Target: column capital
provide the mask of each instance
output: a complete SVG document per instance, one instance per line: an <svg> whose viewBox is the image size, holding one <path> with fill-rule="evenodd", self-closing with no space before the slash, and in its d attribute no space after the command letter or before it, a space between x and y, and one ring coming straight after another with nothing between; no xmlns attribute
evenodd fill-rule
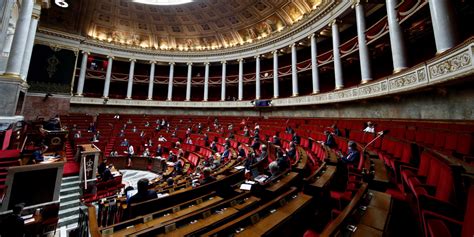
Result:
<svg viewBox="0 0 474 237"><path fill-rule="evenodd" d="M272 53L273 55L278 54L279 50L277 49L275 50L273 50Z"/></svg>
<svg viewBox="0 0 474 237"><path fill-rule="evenodd" d="M204 62L205 67L206 66L209 66L210 64L210 62Z"/></svg>
<svg viewBox="0 0 474 237"><path fill-rule="evenodd" d="M289 47L292 48L296 46L296 43L294 42L290 44Z"/></svg>
<svg viewBox="0 0 474 237"><path fill-rule="evenodd" d="M175 65L175 62L170 62L167 64L171 65Z"/></svg>
<svg viewBox="0 0 474 237"><path fill-rule="evenodd" d="M111 55L107 55L107 58L110 59L115 59L115 57Z"/></svg>
<svg viewBox="0 0 474 237"><path fill-rule="evenodd" d="M194 64L191 62L187 62L186 65L191 66Z"/></svg>
<svg viewBox="0 0 474 237"><path fill-rule="evenodd" d="M354 8L358 6L358 5L362 5L364 3L360 0L351 0L352 6L350 7Z"/></svg>
<svg viewBox="0 0 474 237"><path fill-rule="evenodd" d="M253 57L257 59L261 57L261 55L255 55L255 56Z"/></svg>
<svg viewBox="0 0 474 237"><path fill-rule="evenodd" d="M88 51L82 50L82 54L85 54L90 55L90 52Z"/></svg>
<svg viewBox="0 0 474 237"><path fill-rule="evenodd" d="M333 19L329 24L330 28L331 27L334 25L338 25L340 22L341 21L337 19Z"/></svg>
<svg viewBox="0 0 474 237"><path fill-rule="evenodd" d="M156 64L156 61L154 60L149 61L150 64Z"/></svg>
<svg viewBox="0 0 474 237"><path fill-rule="evenodd" d="M129 61L131 62L135 62L138 61L134 58L130 58Z"/></svg>
<svg viewBox="0 0 474 237"><path fill-rule="evenodd" d="M39 20L41 12L41 6L40 4L36 4L33 6L32 19L34 19Z"/></svg>
<svg viewBox="0 0 474 237"><path fill-rule="evenodd" d="M220 62L220 63L225 65L227 62L224 60Z"/></svg>
<svg viewBox="0 0 474 237"><path fill-rule="evenodd" d="M314 38L318 37L317 36L316 33L312 33L312 34L308 36L309 39Z"/></svg>
<svg viewBox="0 0 474 237"><path fill-rule="evenodd" d="M242 58L240 58L236 60L239 62L239 63L244 61L244 59Z"/></svg>

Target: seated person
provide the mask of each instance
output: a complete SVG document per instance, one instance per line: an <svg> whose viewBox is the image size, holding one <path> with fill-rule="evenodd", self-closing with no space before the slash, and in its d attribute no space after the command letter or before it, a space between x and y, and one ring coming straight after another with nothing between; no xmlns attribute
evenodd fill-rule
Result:
<svg viewBox="0 0 474 237"><path fill-rule="evenodd" d="M151 153L150 154L149 148L146 148L143 152L142 156L145 157L150 157Z"/></svg>
<svg viewBox="0 0 474 237"><path fill-rule="evenodd" d="M373 123L369 121L368 123L367 121L367 124L364 130L362 131L370 133L375 133L374 123L373 125Z"/></svg>
<svg viewBox="0 0 474 237"><path fill-rule="evenodd" d="M177 158L175 154L171 151L170 150L167 161L171 162L175 162Z"/></svg>
<svg viewBox="0 0 474 237"><path fill-rule="evenodd" d="M210 149L214 152L217 152L218 148L217 149L217 145L215 141L212 141L210 145Z"/></svg>
<svg viewBox="0 0 474 237"><path fill-rule="evenodd" d="M360 158L360 153L357 149L357 145L355 142L351 141L349 141L348 144L348 152L346 156L342 155L343 154L339 152L338 154L343 164L351 164L358 165L358 162Z"/></svg>
<svg viewBox="0 0 474 237"><path fill-rule="evenodd" d="M168 177L166 181L168 187L173 187L174 185L174 179L172 177Z"/></svg>
<svg viewBox="0 0 474 237"><path fill-rule="evenodd" d="M99 175L102 175L107 167L107 159L103 159L101 163L98 166L98 167L97 171Z"/></svg>
<svg viewBox="0 0 474 237"><path fill-rule="evenodd" d="M252 144L251 145L252 149L257 150L260 148L260 142L258 137L255 137L253 140Z"/></svg>
<svg viewBox="0 0 474 237"><path fill-rule="evenodd" d="M281 171L277 161L274 161L270 163L268 167L270 172L271 176L266 180L267 182L272 181L281 173Z"/></svg>
<svg viewBox="0 0 474 237"><path fill-rule="evenodd" d="M183 162L182 164L181 160L177 160L174 164L174 170L176 175L181 175L183 170Z"/></svg>
<svg viewBox="0 0 474 237"><path fill-rule="evenodd" d="M242 144L238 146L238 156L245 157L246 157L246 154L245 149L244 149Z"/></svg>
<svg viewBox="0 0 474 237"><path fill-rule="evenodd" d="M116 150L112 150L110 154L110 157L117 157L118 156L118 152Z"/></svg>
<svg viewBox="0 0 474 237"><path fill-rule="evenodd" d="M278 156L276 161L281 171L285 170L290 167L290 161L287 155L285 154L281 154L281 156Z"/></svg>
<svg viewBox="0 0 474 237"><path fill-rule="evenodd" d="M336 124L334 124L332 125L333 133L335 136L341 136L341 133L339 129Z"/></svg>
<svg viewBox="0 0 474 237"><path fill-rule="evenodd" d="M299 145L300 144L300 140L301 140L300 136L296 134L298 133L294 132L293 135L292 140L295 144Z"/></svg>
<svg viewBox="0 0 474 237"><path fill-rule="evenodd" d="M211 169L207 167L203 169L203 178L200 182L201 186L202 185L215 181L216 181L216 178L211 175Z"/></svg>
<svg viewBox="0 0 474 237"><path fill-rule="evenodd" d="M23 210L25 204L23 203L19 203L21 204L16 204L13 208L13 213L9 214L6 218L2 220L1 224L0 233L1 236L16 237L23 237L24 235L25 229L25 225L24 220L21 216L21 214Z"/></svg>
<svg viewBox="0 0 474 237"><path fill-rule="evenodd" d="M81 131L79 130L74 134L74 138L76 139L81 138Z"/></svg>
<svg viewBox="0 0 474 237"><path fill-rule="evenodd" d="M129 143L127 139L125 137L124 139L121 143L120 146L124 146L128 147L129 145Z"/></svg>
<svg viewBox="0 0 474 237"><path fill-rule="evenodd" d="M157 156L161 157L163 154L164 150L162 146L160 145L162 144L158 144L156 151L156 156Z"/></svg>
<svg viewBox="0 0 474 237"><path fill-rule="evenodd" d="M221 156L221 161L225 161L231 158L231 156L229 146L226 145L223 152Z"/></svg>
<svg viewBox="0 0 474 237"><path fill-rule="evenodd" d="M268 156L267 147L266 145L262 145L261 148L261 153L259 157L258 156L257 161L260 161L266 159Z"/></svg>
<svg viewBox="0 0 474 237"><path fill-rule="evenodd" d="M160 135L158 139L159 142L165 142L168 140L164 137L162 136L164 135Z"/></svg>
<svg viewBox="0 0 474 237"><path fill-rule="evenodd" d="M152 199L157 198L157 194L156 191L152 190L148 190L149 182L149 180L145 178L141 179L137 182L137 188L138 192L134 195L127 200L129 201L127 201L129 205L133 203L137 203L145 201Z"/></svg>
<svg viewBox="0 0 474 237"><path fill-rule="evenodd" d="M113 179L113 176L110 169L112 167L110 166L106 166L105 170L104 170L102 174L101 172L101 177L102 181L105 181L103 182Z"/></svg>
<svg viewBox="0 0 474 237"><path fill-rule="evenodd" d="M280 138L276 135L274 135L273 138L273 144L277 146L281 146L281 142Z"/></svg>
<svg viewBox="0 0 474 237"><path fill-rule="evenodd" d="M43 153L49 148L45 145L43 144L35 150L32 155L33 161L34 163L38 163L44 161L44 158Z"/></svg>
<svg viewBox="0 0 474 237"><path fill-rule="evenodd" d="M288 150L287 148L287 156L291 159L295 159L296 157L296 147L294 143L292 142L290 142L290 146Z"/></svg>
<svg viewBox="0 0 474 237"><path fill-rule="evenodd" d="M336 143L334 138L332 134L328 131L326 131L328 130L324 131L324 135L326 136L326 141L321 142L322 144L327 146L331 148L335 148L336 147Z"/></svg>

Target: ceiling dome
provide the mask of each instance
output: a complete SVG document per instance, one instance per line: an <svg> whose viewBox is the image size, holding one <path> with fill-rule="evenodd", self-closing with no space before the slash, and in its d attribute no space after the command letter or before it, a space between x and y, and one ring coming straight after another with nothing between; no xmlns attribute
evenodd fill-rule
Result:
<svg viewBox="0 0 474 237"><path fill-rule="evenodd" d="M178 50L191 51L214 50L250 44L263 41L270 36L289 29L294 24L310 14L333 2L328 0L196 0L192 1L186 0L173 1L169 0L112 0L106 1L83 0L70 2L71 7L67 9L56 7L46 10L44 15L42 15L41 26L48 28L82 35L88 38L120 45L148 48L158 50ZM143 4L143 2L168 4L181 2L181 5L157 5ZM72 15L81 17L70 17Z"/></svg>

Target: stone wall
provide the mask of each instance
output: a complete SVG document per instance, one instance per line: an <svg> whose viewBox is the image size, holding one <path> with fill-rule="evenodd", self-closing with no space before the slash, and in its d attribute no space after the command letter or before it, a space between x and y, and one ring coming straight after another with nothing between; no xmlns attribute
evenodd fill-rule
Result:
<svg viewBox="0 0 474 237"><path fill-rule="evenodd" d="M42 117L46 119L54 116L58 114L68 114L70 111L70 96L55 94L45 99L45 93L27 93L25 101L23 110L23 114L26 120L33 120L38 117Z"/></svg>
<svg viewBox="0 0 474 237"><path fill-rule="evenodd" d="M188 109L166 108L140 107L106 106L84 105L71 104L70 113L87 113L91 114L104 113L137 114L188 115L213 116L240 116L244 117L251 116L285 117L355 118L371 118L404 119L443 120L474 120L474 83L470 82L467 78L466 81L458 85L427 89L411 93L373 99L332 104L307 106L289 107L279 107L255 109L250 110L233 108L225 109Z"/></svg>

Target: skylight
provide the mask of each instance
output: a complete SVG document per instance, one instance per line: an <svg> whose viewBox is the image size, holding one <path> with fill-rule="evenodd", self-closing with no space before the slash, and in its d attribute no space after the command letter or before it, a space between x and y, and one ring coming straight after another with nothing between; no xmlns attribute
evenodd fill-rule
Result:
<svg viewBox="0 0 474 237"><path fill-rule="evenodd" d="M138 3L153 5L179 5L189 3L195 1L193 0L133 0L133 2Z"/></svg>

